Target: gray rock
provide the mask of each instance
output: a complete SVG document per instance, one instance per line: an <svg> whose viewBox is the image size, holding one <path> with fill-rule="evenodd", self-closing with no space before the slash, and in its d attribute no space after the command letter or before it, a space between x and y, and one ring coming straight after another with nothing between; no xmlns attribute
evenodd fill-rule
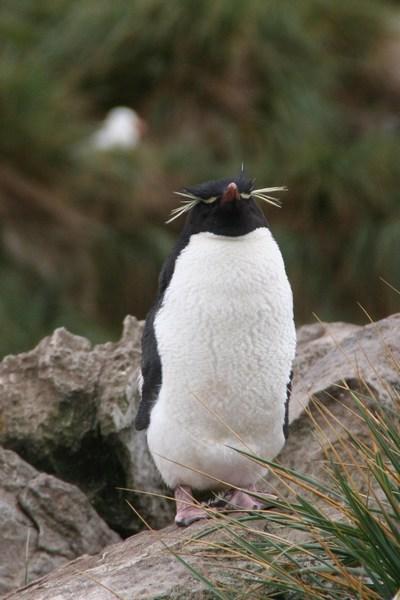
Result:
<svg viewBox="0 0 400 600"><path fill-rule="evenodd" d="M105 546L120 539L96 513L85 496L77 487L61 481L50 475L40 474L13 452L0 448L0 594L38 578L55 568L84 553L96 554Z"/></svg>
<svg viewBox="0 0 400 600"><path fill-rule="evenodd" d="M161 527L171 520L172 512L170 505L164 500L155 496L129 493L118 488L161 491L161 482L147 449L144 432L135 432L133 425L137 404L137 378L140 359L140 344L142 324L129 315L125 320L121 340L92 347L89 341L60 328L43 340L32 351L15 356L8 356L0 364L0 444L14 450L35 467L75 484L87 495L96 509L115 530L125 534L134 532L141 528L141 522L124 500L128 498L154 527Z"/></svg>
<svg viewBox="0 0 400 600"><path fill-rule="evenodd" d="M351 394L336 385L344 380L351 389L356 389L366 394L366 400L371 403L392 404L394 394L400 392L400 315L394 315L375 324L359 327L340 324L308 326L300 329L293 394L293 403L298 405L299 416L291 426L289 440L277 460L285 465L322 480L326 478L326 454L333 448L341 452L348 444L349 432L367 442L367 434L364 423L354 415L354 406ZM193 567L216 583L229 583L232 566L247 567L242 563L237 563L231 558L210 558L210 552L204 551L204 545L196 539L196 535L208 527L208 523L198 523L183 531L172 525L160 532L143 532L108 548L96 557L82 557L60 568L26 588L10 594L6 600L108 600L114 598L150 600L163 599L191 600L209 597L206 586L193 577L188 569L176 559L177 553ZM308 411L300 416L300 407L308 403L311 395L316 396L333 415L334 419L325 419L311 402ZM289 496L287 486L266 472L266 486L283 497ZM296 541L296 531L279 528L279 536ZM368 478L361 477L360 486L369 485ZM221 532L214 534L216 540L221 542ZM356 470L352 475L354 482L358 480ZM314 502L317 507L320 501L314 497Z"/></svg>
<svg viewBox="0 0 400 600"><path fill-rule="evenodd" d="M290 422L296 420L304 411L311 397L324 398L339 397L344 393L343 385L347 385L350 389L361 391L367 395L374 395L376 400L384 405L390 405L393 400L388 390L391 386L400 391L400 381L398 368L400 352L400 312L387 318L363 327L341 323L307 325L299 329L298 336L299 342L294 367L293 395L290 407Z"/></svg>
<svg viewBox="0 0 400 600"><path fill-rule="evenodd" d="M340 456L344 447L351 445L350 434L367 443L369 439L368 429L363 421L357 417L357 409L352 394L356 393L369 406L378 408L383 406L389 409L394 408L400 391L400 312L380 321L361 327L350 326L343 324L327 324L307 326L306 333L313 332L320 335L309 337L307 342L299 344L295 368L291 423L288 442L278 458L281 463L299 472L304 472L322 481L328 481L328 476L325 467L326 459L335 449ZM361 490L367 493L366 482L356 468L352 474L353 481L358 483ZM265 488L277 487L281 495L289 496L289 492L270 478ZM327 412L323 415L317 404L322 404Z"/></svg>
<svg viewBox="0 0 400 600"><path fill-rule="evenodd" d="M177 554L194 568L216 583L229 583L231 568L244 566L244 562L230 557L229 564L207 557L203 543L194 538L210 524L199 522L186 529L180 529L173 525L166 528L162 531L146 532L135 535L121 543L113 545L96 557L83 556L23 589L5 596L3 600L111 600L116 597L125 600L210 600L216 596L208 592L204 584L194 577L188 568L176 559ZM216 536L221 542L221 533Z"/></svg>

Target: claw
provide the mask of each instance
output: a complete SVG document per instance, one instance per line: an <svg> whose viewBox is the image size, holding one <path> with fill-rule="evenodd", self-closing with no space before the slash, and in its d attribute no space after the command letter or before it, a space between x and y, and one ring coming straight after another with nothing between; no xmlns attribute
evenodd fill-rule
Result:
<svg viewBox="0 0 400 600"><path fill-rule="evenodd" d="M178 511L175 517L175 524L180 527L185 527L199 520L208 518L207 512L203 509L192 507L185 509L181 510L183 511Z"/></svg>

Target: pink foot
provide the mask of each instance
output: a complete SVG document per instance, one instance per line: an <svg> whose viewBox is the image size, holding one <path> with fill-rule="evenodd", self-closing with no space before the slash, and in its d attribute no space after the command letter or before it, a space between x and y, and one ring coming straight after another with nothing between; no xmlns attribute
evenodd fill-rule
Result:
<svg viewBox="0 0 400 600"><path fill-rule="evenodd" d="M248 511L259 510L264 509L268 507L268 496L261 494L265 496L265 501L261 501L250 494L246 492L239 490L229 490L225 495L226 502L228 507L244 511ZM258 495L262 495L256 490L254 485L248 486L248 491L254 491ZM277 498L273 496L269 496L272 498Z"/></svg>
<svg viewBox="0 0 400 600"><path fill-rule="evenodd" d="M176 512L175 521L176 525L183 527L187 526L196 521L208 518L207 512L202 507L198 505L192 495L191 488L187 486L178 486L175 490L174 494L176 502Z"/></svg>

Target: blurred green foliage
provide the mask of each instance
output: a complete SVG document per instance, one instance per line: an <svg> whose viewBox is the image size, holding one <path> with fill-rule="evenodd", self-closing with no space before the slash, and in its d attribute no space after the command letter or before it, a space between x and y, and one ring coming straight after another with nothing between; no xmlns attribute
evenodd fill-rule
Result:
<svg viewBox="0 0 400 600"><path fill-rule="evenodd" d="M289 185L283 211L267 210L272 229L281 244L294 289L297 322L311 321L313 310L321 319L363 319L355 302L360 301L376 319L396 309L393 293L379 281L380 275L397 287L400 281L400 191L398 170L400 83L390 65L400 46L400 11L388 0L302 0L203 0L199 1L123 0L1 0L0 15L0 355L27 349L58 324L98 341L118 334L122 317L129 312L143 318L154 294L158 271L180 225L165 226L163 222L176 202L170 192L186 184L237 173L242 160L260 185ZM146 119L150 131L138 148L130 152L86 153L84 143L111 106L131 105Z"/></svg>

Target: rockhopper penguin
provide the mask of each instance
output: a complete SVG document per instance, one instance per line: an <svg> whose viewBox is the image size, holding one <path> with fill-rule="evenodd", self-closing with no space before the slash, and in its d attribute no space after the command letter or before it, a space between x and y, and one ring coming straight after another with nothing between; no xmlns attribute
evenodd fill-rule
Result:
<svg viewBox="0 0 400 600"><path fill-rule="evenodd" d="M175 491L176 507L175 523L185 526L208 515L192 498L192 490L225 490L231 504L245 511L257 507L259 503L247 492L256 491L255 484L265 472L264 468L239 452L235 448L269 459L275 457L284 445L288 420L288 407L292 364L296 346L292 294L280 251L269 229L265 216L256 203L256 197L276 205L277 200L266 194L283 188L266 188L255 190L253 183L242 172L237 178L208 182L181 191L185 204L174 215L189 212L181 235L161 271L157 299L146 319L142 343L141 401L135 423L138 430L146 429L149 449L165 483Z"/></svg>

